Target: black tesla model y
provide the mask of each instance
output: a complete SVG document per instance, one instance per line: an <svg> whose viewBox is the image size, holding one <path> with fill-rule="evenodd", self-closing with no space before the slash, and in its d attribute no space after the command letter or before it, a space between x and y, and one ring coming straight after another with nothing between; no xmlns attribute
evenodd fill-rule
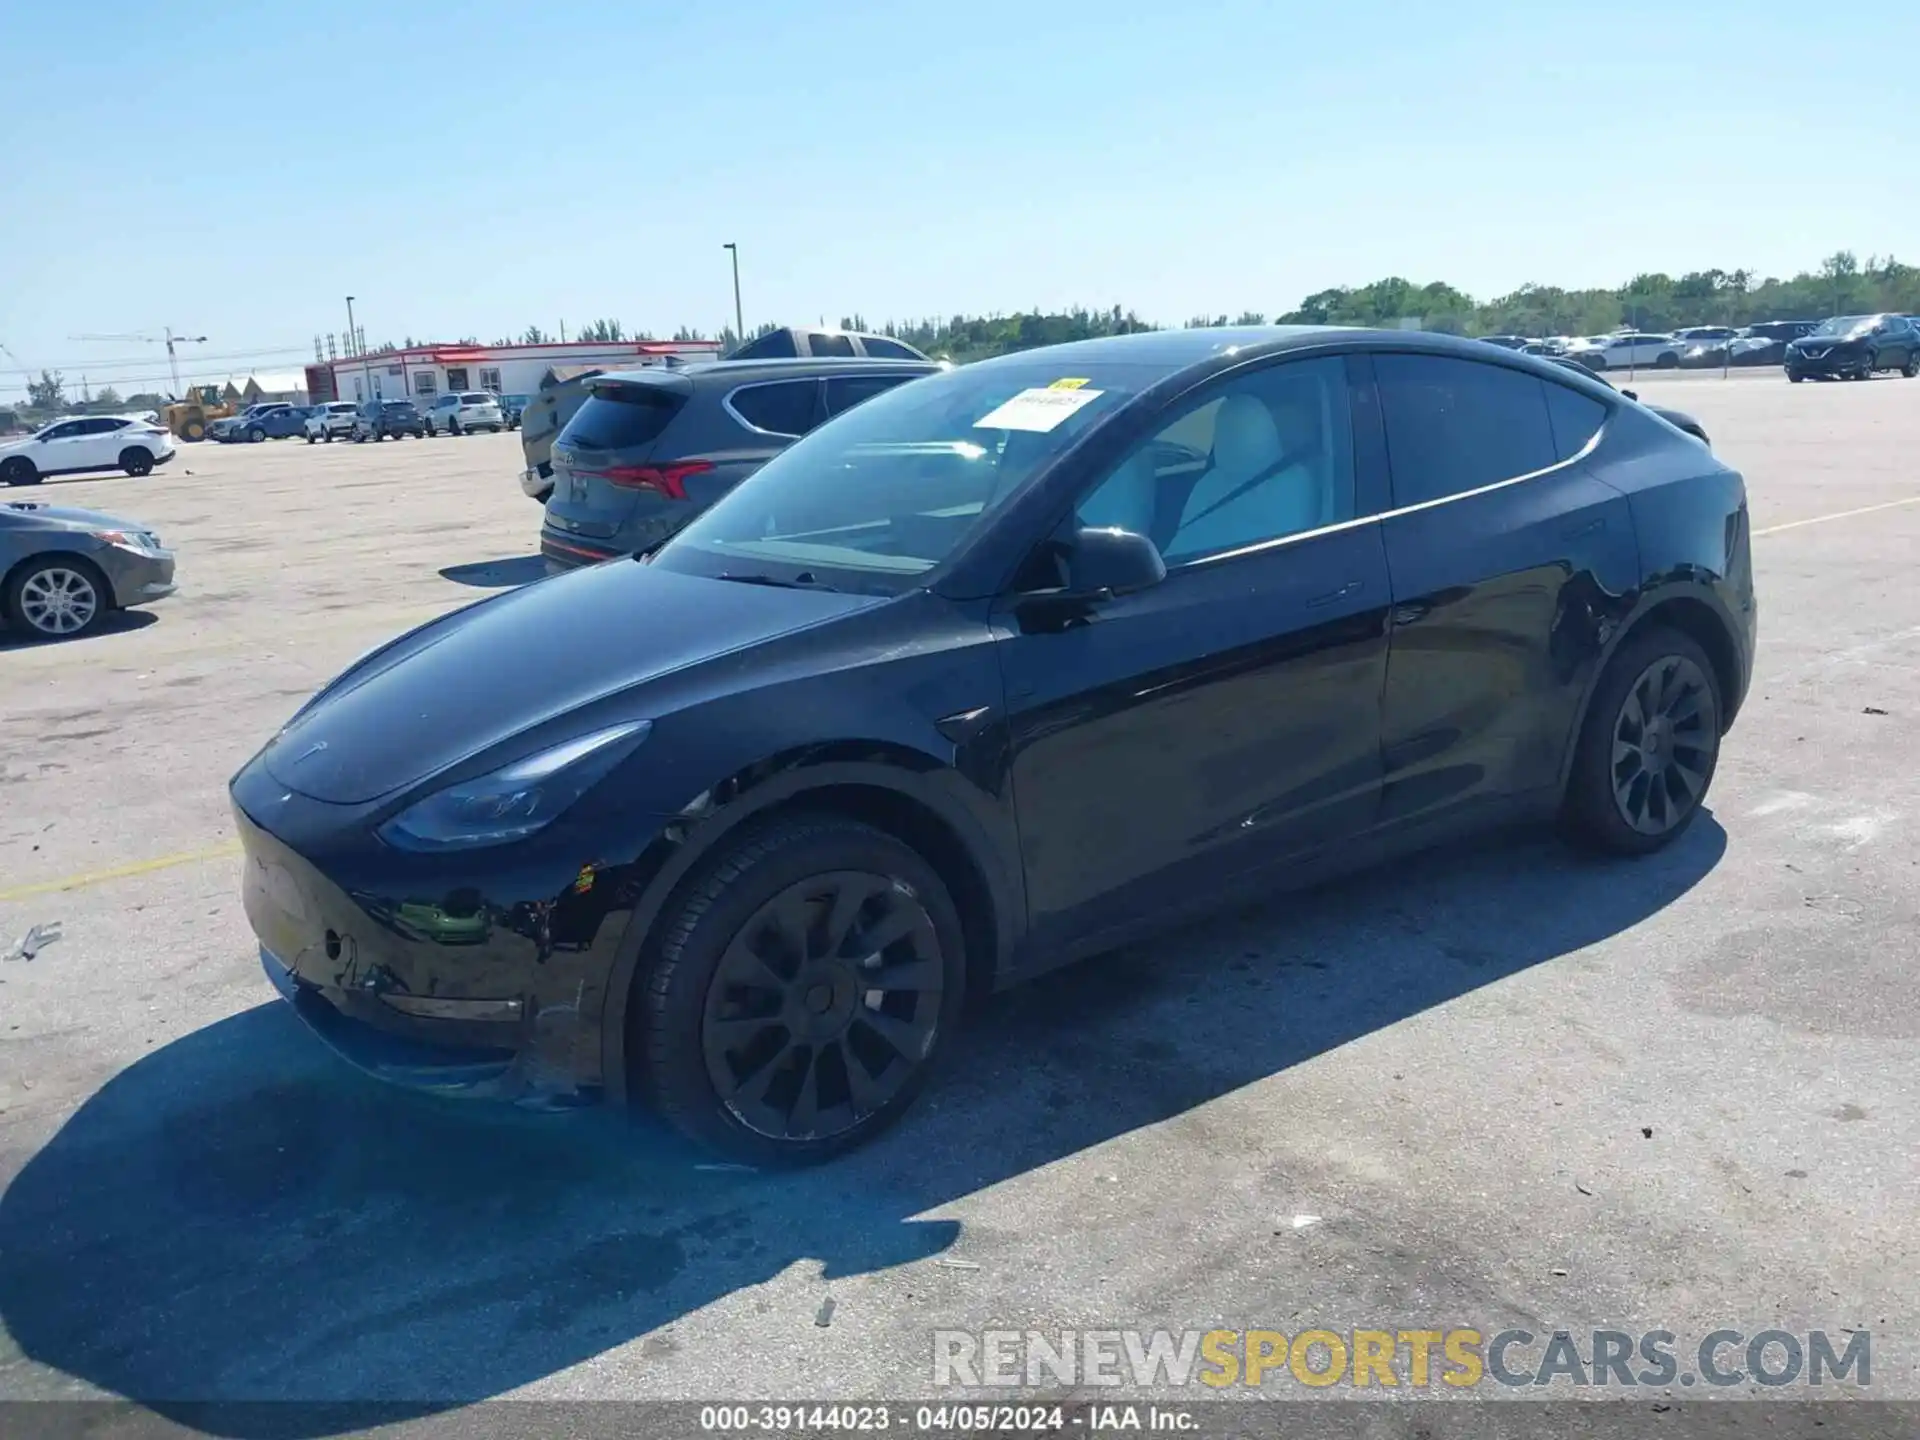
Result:
<svg viewBox="0 0 1920 1440"><path fill-rule="evenodd" d="M820 1159L899 1118L949 1043L967 996L1107 948L1247 891L1266 893L1504 821L1555 818L1579 843L1630 856L1666 845L1696 816L1748 684L1757 629L1743 478L1656 414L1599 383L1517 352L1415 333L1265 327L1140 334L1010 355L911 382L849 410L794 445L653 551L550 578L434 620L365 656L310 700L231 781L250 915L270 978L318 1033L363 1067L393 1080L531 1104L646 1103L707 1145L757 1164Z"/></svg>

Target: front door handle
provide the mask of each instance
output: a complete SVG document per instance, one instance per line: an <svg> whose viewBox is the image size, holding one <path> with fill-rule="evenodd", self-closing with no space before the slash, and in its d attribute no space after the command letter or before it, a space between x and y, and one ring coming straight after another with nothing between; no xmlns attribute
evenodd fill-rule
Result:
<svg viewBox="0 0 1920 1440"><path fill-rule="evenodd" d="M1309 608L1319 608L1333 603L1359 591L1362 587L1361 580L1352 580L1334 591L1309 599L1306 603Z"/></svg>

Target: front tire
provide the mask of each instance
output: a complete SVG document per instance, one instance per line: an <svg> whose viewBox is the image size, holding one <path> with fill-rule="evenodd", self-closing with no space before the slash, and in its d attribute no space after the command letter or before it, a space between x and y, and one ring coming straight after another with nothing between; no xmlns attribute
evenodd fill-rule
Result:
<svg viewBox="0 0 1920 1440"><path fill-rule="evenodd" d="M22 456L14 456L0 464L0 479L11 486L26 486L38 484L42 478L32 461Z"/></svg>
<svg viewBox="0 0 1920 1440"><path fill-rule="evenodd" d="M154 460L152 454L143 447L129 446L121 452L118 462L123 471L131 477L140 478L151 474L154 468Z"/></svg>
<svg viewBox="0 0 1920 1440"><path fill-rule="evenodd" d="M5 615L12 625L42 639L61 640L81 638L97 629L111 609L106 583L91 563L77 556L56 553L31 562L11 577L4 596Z"/></svg>
<svg viewBox="0 0 1920 1440"><path fill-rule="evenodd" d="M1679 631L1657 626L1630 636L1608 665L1595 692L1576 747L1562 819L1571 840L1604 853L1633 856L1649 854L1671 843L1693 822L1712 782L1720 743L1723 700L1712 662L1698 643Z"/></svg>
<svg viewBox="0 0 1920 1440"><path fill-rule="evenodd" d="M247 439L249 443L262 443L266 438L266 432L260 427L256 426L249 429L247 433Z"/></svg>
<svg viewBox="0 0 1920 1440"><path fill-rule="evenodd" d="M661 943L631 1015L641 1089L670 1124L705 1146L752 1165L785 1166L820 1162L863 1143L898 1121L924 1086L960 1013L965 987L964 933L945 884L923 856L890 834L834 814L778 819L743 836L706 865L664 917Z"/></svg>

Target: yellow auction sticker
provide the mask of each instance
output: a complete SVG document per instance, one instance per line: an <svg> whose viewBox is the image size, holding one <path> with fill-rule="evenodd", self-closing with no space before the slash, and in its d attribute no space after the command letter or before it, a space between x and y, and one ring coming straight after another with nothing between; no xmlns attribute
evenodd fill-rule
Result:
<svg viewBox="0 0 1920 1440"><path fill-rule="evenodd" d="M1048 388L1058 390L1069 390L1078 389L1090 383L1087 378L1063 378L1053 381Z"/></svg>

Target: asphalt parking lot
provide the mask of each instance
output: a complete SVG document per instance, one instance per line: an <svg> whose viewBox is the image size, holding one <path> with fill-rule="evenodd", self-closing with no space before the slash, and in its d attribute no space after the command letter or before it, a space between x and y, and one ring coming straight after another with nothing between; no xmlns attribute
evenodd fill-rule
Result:
<svg viewBox="0 0 1920 1440"><path fill-rule="evenodd" d="M1703 817L1675 848L1638 864L1576 861L1546 837L1429 857L1071 970L994 1002L910 1121L845 1162L793 1177L711 1168L645 1121L524 1116L401 1095L347 1071L272 1000L241 910L224 781L312 690L359 653L403 627L536 574L537 508L518 492L516 435L342 446L192 446L155 477L52 481L31 496L145 521L179 552L180 595L92 639L55 647L0 637L0 956L35 926L60 922L60 936L0 974L0 1397L412 1399L434 1412L488 1396L838 1398L929 1395L935 1328L1474 1328L1871 1331L1873 1393L1920 1399L1920 1067L1920 941L1920 594L1920 382L1808 385L1639 375L1639 394L1695 412L1750 483L1761 606L1761 663Z"/></svg>

